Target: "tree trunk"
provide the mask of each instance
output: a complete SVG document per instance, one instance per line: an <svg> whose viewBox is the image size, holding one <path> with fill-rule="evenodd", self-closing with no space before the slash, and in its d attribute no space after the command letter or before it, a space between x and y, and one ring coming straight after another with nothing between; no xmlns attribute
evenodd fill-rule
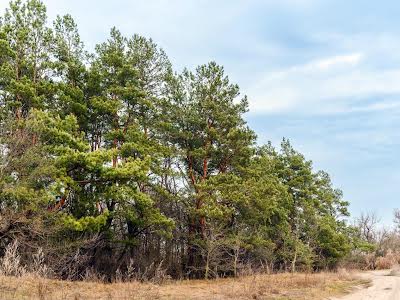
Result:
<svg viewBox="0 0 400 300"><path fill-rule="evenodd" d="M292 273L295 273L296 269L297 253L297 245L296 247L293 260L292 261Z"/></svg>

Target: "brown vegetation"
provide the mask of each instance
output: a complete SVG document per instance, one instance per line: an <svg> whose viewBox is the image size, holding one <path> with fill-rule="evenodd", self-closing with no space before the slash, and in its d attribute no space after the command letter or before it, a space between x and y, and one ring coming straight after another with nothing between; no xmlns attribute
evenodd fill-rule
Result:
<svg viewBox="0 0 400 300"><path fill-rule="evenodd" d="M372 212L366 213L362 213L360 217L356 219L354 225L355 233L353 239L356 246L353 249L340 263L341 266L347 269L368 270L378 270L389 269L396 267L400 264L400 210L394 210L394 222L397 226L393 228L380 226L380 221L376 214Z"/></svg>
<svg viewBox="0 0 400 300"><path fill-rule="evenodd" d="M75 282L45 279L36 276L28 275L20 277L0 276L0 298L5 300L12 299L132 299L324 299L330 296L343 294L351 290L353 286L365 283L353 275L345 272L337 273L322 273L312 274L300 273L292 274L286 273L270 275L261 275L247 276L235 279L199 280L171 281L158 285L151 283L141 283L137 281L129 282L119 282L110 284L82 281Z"/></svg>
<svg viewBox="0 0 400 300"><path fill-rule="evenodd" d="M260 273L248 267L246 272L241 272L237 278L229 278L210 280L171 280L160 266L154 265L154 272L148 269L140 275L129 265L127 274L118 271L112 283L105 283L105 278L91 269L87 269L80 281L61 280L51 279L53 272L45 264L42 251L33 254L29 265L21 265L18 243L14 242L6 250L5 254L0 260L0 299L66 299L205 299L322 299L326 297L341 294L350 290L352 286L364 283L353 274L342 269L335 273L281 273L269 275Z"/></svg>

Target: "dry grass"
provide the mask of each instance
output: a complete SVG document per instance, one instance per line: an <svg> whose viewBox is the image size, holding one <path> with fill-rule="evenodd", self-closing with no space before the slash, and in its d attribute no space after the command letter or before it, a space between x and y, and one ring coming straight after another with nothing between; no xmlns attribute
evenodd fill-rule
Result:
<svg viewBox="0 0 400 300"><path fill-rule="evenodd" d="M136 282L107 284L92 282L74 282L44 279L30 276L18 277L0 276L0 298L5 300L12 299L71 299L75 300L82 299L182 299L325 299L330 296L343 294L349 291L353 286L365 283L353 275L345 272L338 273L299 274L254 275L235 279L222 279L210 281L201 280L189 281L173 281L160 285Z"/></svg>

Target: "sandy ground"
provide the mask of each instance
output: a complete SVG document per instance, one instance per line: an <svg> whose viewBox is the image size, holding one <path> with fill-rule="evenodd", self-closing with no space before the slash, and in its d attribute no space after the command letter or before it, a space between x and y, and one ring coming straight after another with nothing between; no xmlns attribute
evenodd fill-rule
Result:
<svg viewBox="0 0 400 300"><path fill-rule="evenodd" d="M370 287L357 289L356 291L346 296L339 298L331 298L331 300L363 300L367 299L382 300L400 300L400 274L399 270L384 270L382 271L373 271L362 273L360 276L364 279L372 281L369 286Z"/></svg>

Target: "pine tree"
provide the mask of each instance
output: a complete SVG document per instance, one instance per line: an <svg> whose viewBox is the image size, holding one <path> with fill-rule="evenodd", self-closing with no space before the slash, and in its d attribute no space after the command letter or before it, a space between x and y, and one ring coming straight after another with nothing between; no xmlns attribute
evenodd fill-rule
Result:
<svg viewBox="0 0 400 300"><path fill-rule="evenodd" d="M16 118L21 118L27 116L31 108L45 108L51 101L53 94L53 87L51 79L47 76L50 66L52 35L51 29L46 26L46 9L42 2L35 0L31 0L24 3L17 1L11 2L1 22L1 34L3 49L2 53L1 80L3 93L1 94L3 106L6 115L11 115Z"/></svg>
<svg viewBox="0 0 400 300"><path fill-rule="evenodd" d="M254 140L254 134L246 125L241 115L247 111L247 98L242 98L238 103L234 103L239 95L239 89L237 85L231 84L223 69L223 68L212 62L206 65L199 66L195 73L185 70L172 84L170 90L172 99L168 132L169 139L179 152L184 167L185 181L188 186L186 191L188 212L188 234L189 244L198 239L206 239L206 222L208 210L217 203L209 202L210 197L204 190L210 178L233 171L235 166L246 161L251 153L251 146ZM197 268L201 265L194 246L189 246L188 266Z"/></svg>
<svg viewBox="0 0 400 300"><path fill-rule="evenodd" d="M257 148L255 133L246 125L247 97L241 97L239 87L231 83L223 68L213 62L176 74L165 52L152 40L138 35L128 38L112 27L108 40L96 46L94 54L86 52L75 22L70 15L57 17L52 26L47 24L46 9L40 0L12 1L0 22L0 253L15 239L22 240L25 254L37 248L44 248L46 257L59 278L80 279L89 268L111 281L116 274L128 274L134 268L141 278L153 276L162 268L173 277L198 277L237 276L245 264L269 270L319 269L333 267L353 248L371 248L370 244L363 244L355 229L346 224L348 202L344 201L342 191L334 189L329 175L323 171L315 171L312 164L285 139L277 151L270 143ZM22 259L29 264L26 254Z"/></svg>

